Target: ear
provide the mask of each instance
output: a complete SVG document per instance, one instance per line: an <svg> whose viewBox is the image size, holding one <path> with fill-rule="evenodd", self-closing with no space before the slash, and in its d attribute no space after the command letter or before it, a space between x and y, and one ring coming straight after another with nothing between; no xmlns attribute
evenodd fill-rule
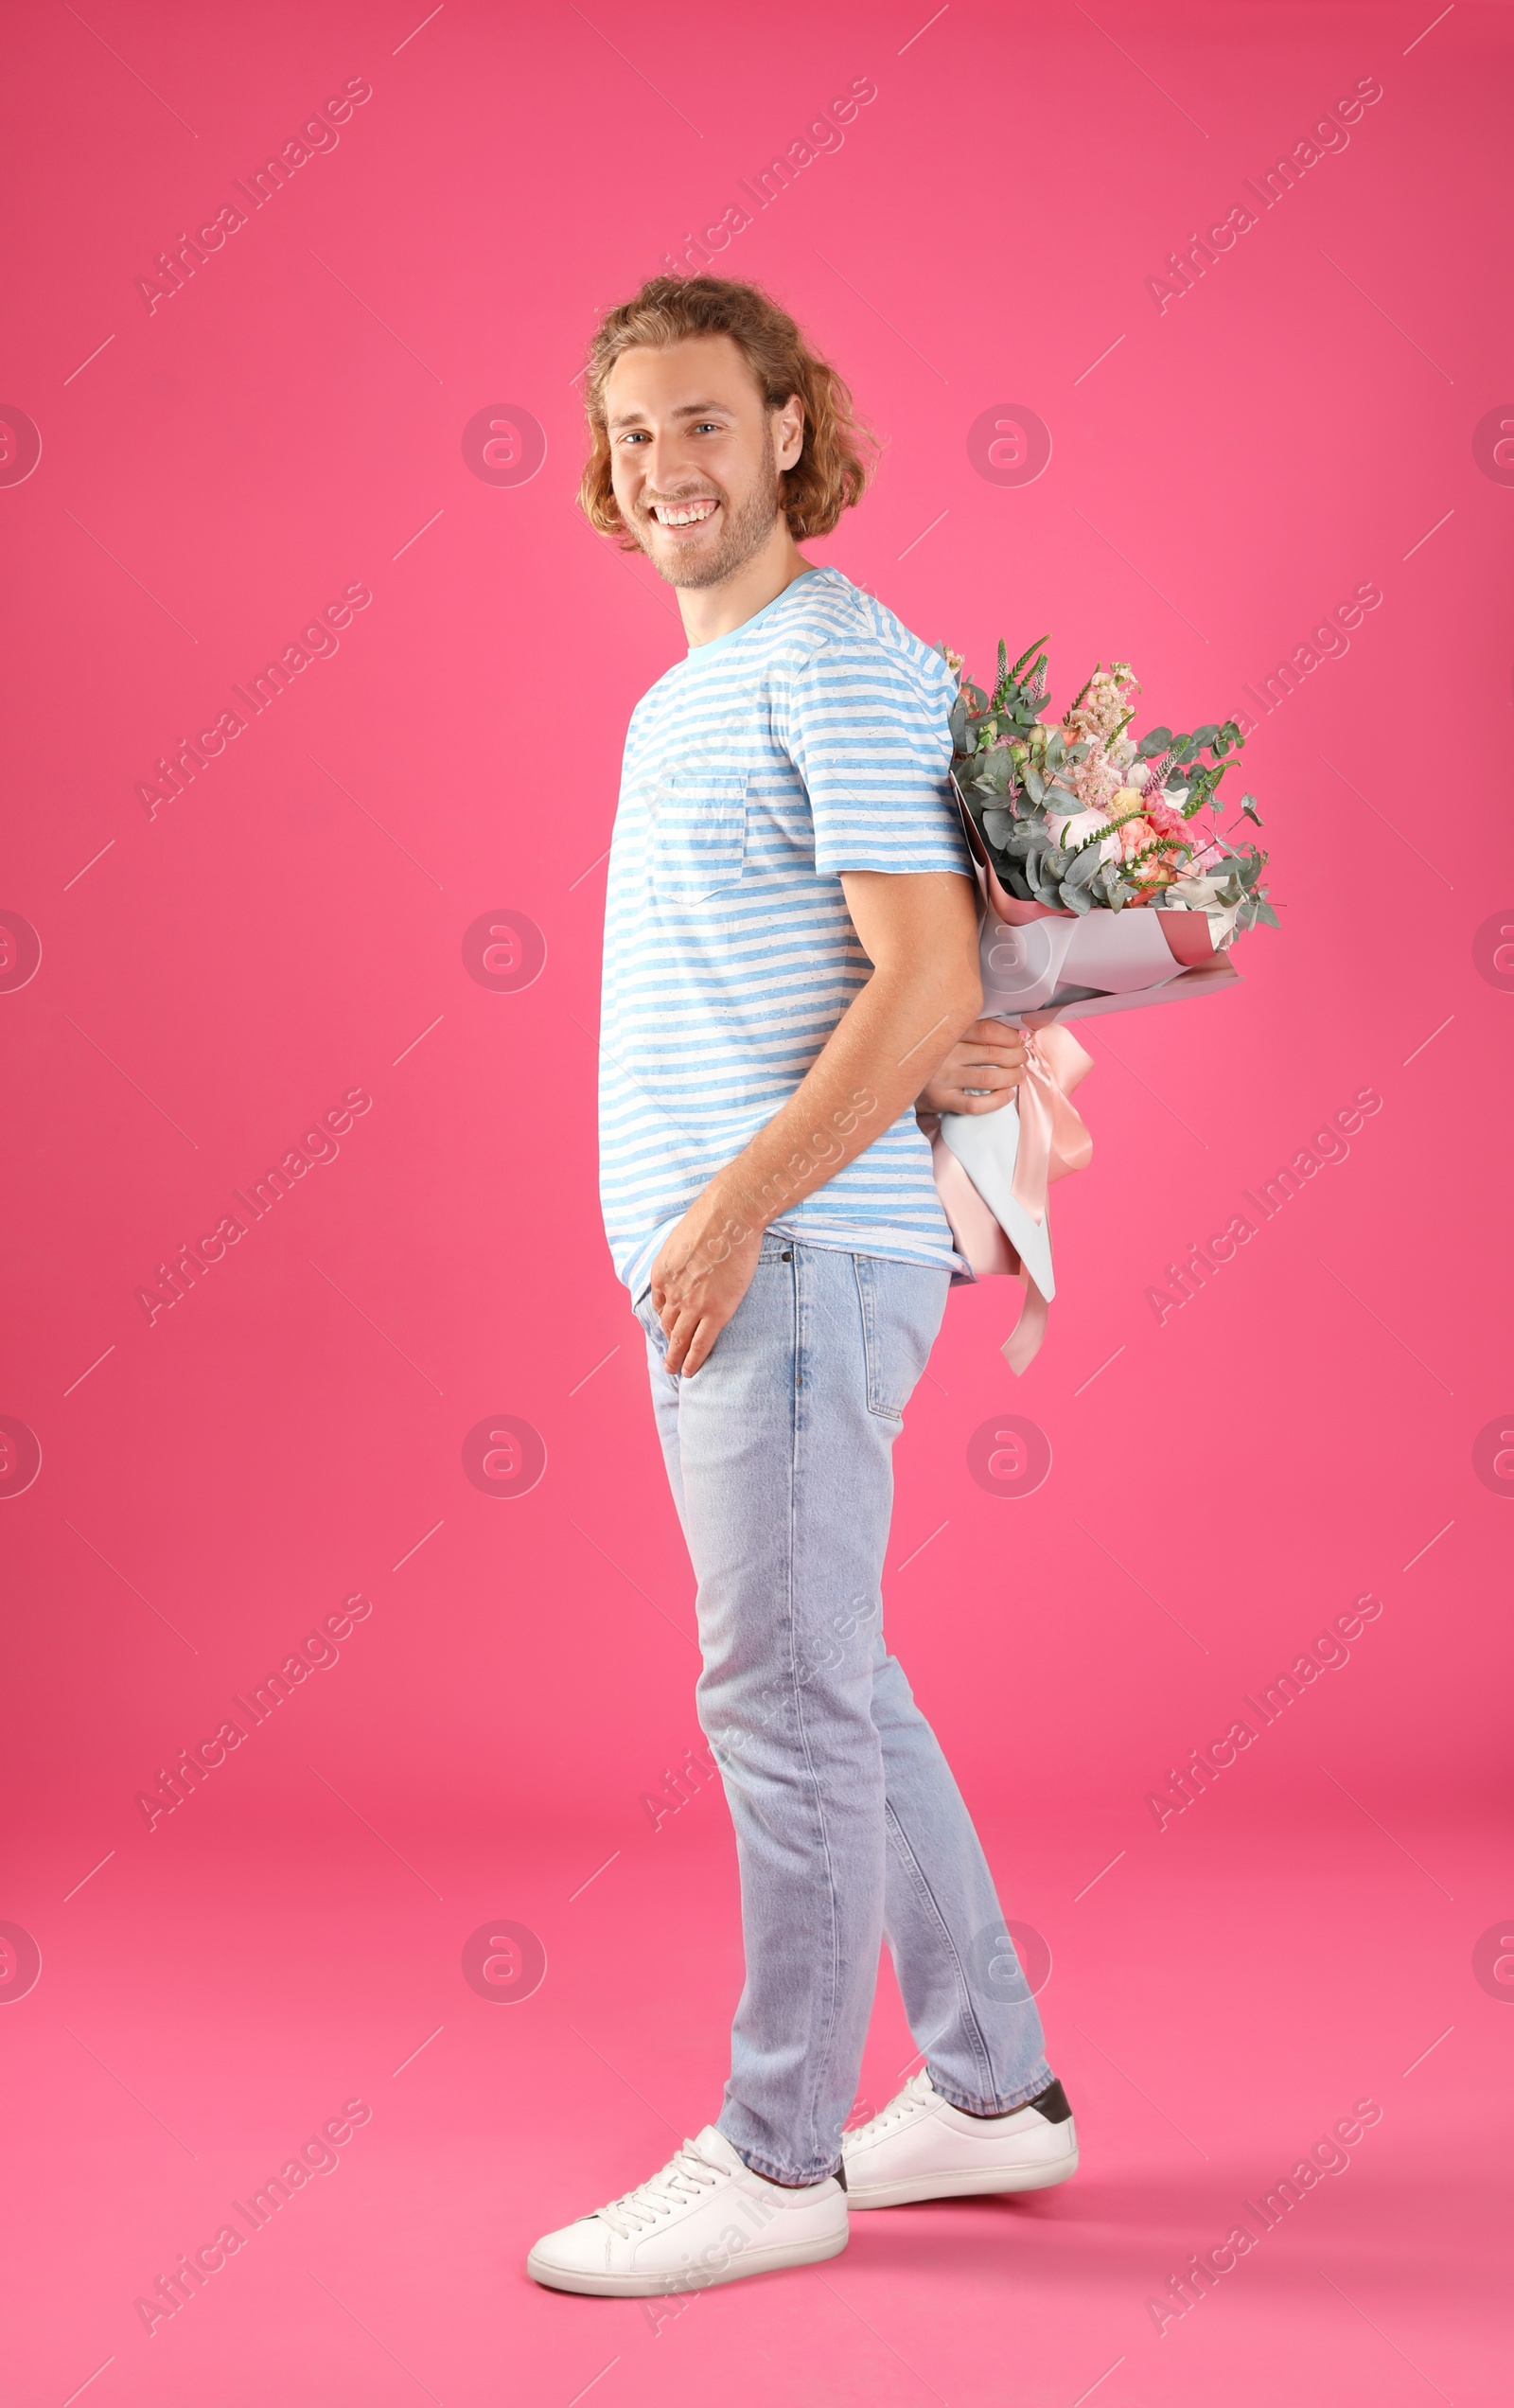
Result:
<svg viewBox="0 0 1514 2408"><path fill-rule="evenodd" d="M774 430L777 466L781 471L794 468L802 452L804 431L804 409L801 398L795 393L774 414Z"/></svg>

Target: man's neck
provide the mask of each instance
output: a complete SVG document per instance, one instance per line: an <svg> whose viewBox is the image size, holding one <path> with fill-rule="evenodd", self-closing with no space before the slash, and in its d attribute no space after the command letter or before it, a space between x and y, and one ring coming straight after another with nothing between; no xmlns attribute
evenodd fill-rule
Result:
<svg viewBox="0 0 1514 2408"><path fill-rule="evenodd" d="M772 602L795 580L815 571L794 543L785 520L780 514L769 540L731 577L713 586L678 588L678 599L690 649L695 649L732 631Z"/></svg>

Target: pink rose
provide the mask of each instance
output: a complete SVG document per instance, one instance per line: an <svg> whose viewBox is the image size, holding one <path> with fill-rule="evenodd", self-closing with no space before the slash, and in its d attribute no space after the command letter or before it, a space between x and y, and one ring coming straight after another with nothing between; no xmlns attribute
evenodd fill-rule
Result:
<svg viewBox="0 0 1514 2408"><path fill-rule="evenodd" d="M1217 869L1223 865L1226 857L1219 846L1203 835L1196 835L1188 840L1190 848L1185 862L1185 875L1205 872Z"/></svg>
<svg viewBox="0 0 1514 2408"><path fill-rule="evenodd" d="M1188 824L1178 810L1164 801L1153 799L1144 805L1144 813L1154 833L1188 841Z"/></svg>

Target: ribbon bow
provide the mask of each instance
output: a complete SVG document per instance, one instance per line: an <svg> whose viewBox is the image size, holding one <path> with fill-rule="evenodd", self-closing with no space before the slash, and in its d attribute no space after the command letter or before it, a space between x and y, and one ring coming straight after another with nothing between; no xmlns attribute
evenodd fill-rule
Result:
<svg viewBox="0 0 1514 2408"><path fill-rule="evenodd" d="M1055 1180L1088 1164L1093 1138L1068 1099L1093 1064L1092 1057L1060 1022L1039 1023L1032 1014L1023 1028L1027 1066L1012 1109L1018 1113L1018 1140L1010 1192L1013 1201L1039 1230L1046 1227L1048 1185ZM1020 1278L1027 1293L1018 1322L1001 1351L1016 1374L1022 1374L1040 1348L1047 1326L1048 1301L1008 1233L942 1135L939 1116L922 1115L932 1147L934 1179L959 1250L977 1276L1006 1274Z"/></svg>
<svg viewBox="0 0 1514 2408"><path fill-rule="evenodd" d="M1086 1166L1092 1156L1092 1137L1069 1100L1070 1093L1093 1066L1092 1058L1067 1029L1055 1022L1045 1026L1027 1025L1023 1033L1027 1068L1016 1096L1020 1132L1012 1194L1038 1225L1045 1221L1047 1185L1053 1180Z"/></svg>

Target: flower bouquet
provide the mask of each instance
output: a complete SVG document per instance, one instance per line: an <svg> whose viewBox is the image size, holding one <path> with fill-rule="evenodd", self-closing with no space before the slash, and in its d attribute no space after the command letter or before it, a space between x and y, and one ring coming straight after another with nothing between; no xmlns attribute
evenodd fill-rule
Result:
<svg viewBox="0 0 1514 2408"><path fill-rule="evenodd" d="M1220 781L1244 740L1233 719L1181 734L1160 725L1133 739L1131 696L1140 691L1128 662L1098 665L1059 722L1045 720L1047 658L1040 639L1011 667L1003 642L992 695L968 679L960 655L939 646L959 682L951 715L952 781L982 889L983 1013L1024 1029L1028 1066L1013 1106L986 1116L942 1115L932 1135L937 1184L959 1250L977 1273L1013 1272L1026 1282L1027 1306L1003 1352L1018 1373L1040 1346L1053 1284L1045 1198L1047 1183L1089 1160L1092 1141L1068 1098L1092 1061L1061 1022L1235 983L1229 945L1256 924L1278 925L1260 880L1267 857L1252 842L1229 841L1241 818L1260 826L1255 797L1243 794L1233 828L1220 832Z"/></svg>

